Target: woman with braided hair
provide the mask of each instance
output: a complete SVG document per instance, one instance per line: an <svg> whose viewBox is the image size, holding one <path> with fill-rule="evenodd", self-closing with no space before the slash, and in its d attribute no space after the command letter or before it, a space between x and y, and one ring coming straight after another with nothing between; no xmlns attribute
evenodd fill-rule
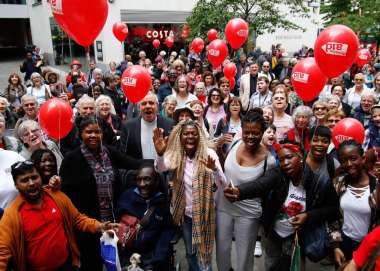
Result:
<svg viewBox="0 0 380 271"><path fill-rule="evenodd" d="M157 157L155 162L157 170L161 172L169 170L173 170L173 193L172 197L173 217L175 224L182 227L183 237L186 249L187 259L190 271L207 270L211 270L212 250L213 250L215 234L215 213L214 192L216 186L222 186L226 185L226 181L216 153L212 149L208 148L207 141L202 130L198 122L191 120L179 122L173 130L168 138L164 138L162 129L155 128L153 136L153 140L157 153Z"/></svg>

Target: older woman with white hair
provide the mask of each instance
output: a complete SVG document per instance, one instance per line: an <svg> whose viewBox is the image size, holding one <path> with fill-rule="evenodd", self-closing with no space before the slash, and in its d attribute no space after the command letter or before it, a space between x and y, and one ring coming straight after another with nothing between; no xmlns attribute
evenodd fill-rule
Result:
<svg viewBox="0 0 380 271"><path fill-rule="evenodd" d="M44 81L42 77L39 73L34 72L31 76L31 80L32 84L31 86L27 88L27 94L29 94L35 96L39 105L43 104L45 101L52 97L52 96L49 85L44 84Z"/></svg>
<svg viewBox="0 0 380 271"><path fill-rule="evenodd" d="M63 157L57 145L53 141L43 138L43 134L39 125L36 121L31 120L27 120L20 124L18 131L18 138L23 144L20 154L22 156L26 159L30 159L33 152L38 149L47 149L51 150L54 154L57 160L58 170L60 166L63 159Z"/></svg>
<svg viewBox="0 0 380 271"><path fill-rule="evenodd" d="M95 103L95 107L97 116L104 120L106 122L110 125L115 135L121 135L122 122L121 119L116 113L112 100L109 96L104 95L100 95L96 100Z"/></svg>
<svg viewBox="0 0 380 271"><path fill-rule="evenodd" d="M15 126L17 119L17 115L9 109L10 104L6 98L4 97L0 97L0 113L3 114L3 115L5 119L5 123L6 129L13 129Z"/></svg>
<svg viewBox="0 0 380 271"><path fill-rule="evenodd" d="M325 125L325 117L327 113L328 109L328 106L326 102L321 100L319 100L315 102L312 107L314 117L312 122L311 126L321 126Z"/></svg>
<svg viewBox="0 0 380 271"><path fill-rule="evenodd" d="M358 120L362 123L365 129L367 129L368 128L372 117L371 110L372 106L376 103L376 96L374 92L366 90L362 92L362 95L360 99L360 105L354 109L353 117Z"/></svg>
<svg viewBox="0 0 380 271"><path fill-rule="evenodd" d="M18 140L14 137L12 136L8 136L5 134L6 128L6 121L3 114L0 113L0 149L11 150L11 151L20 152L21 150L21 145Z"/></svg>
<svg viewBox="0 0 380 271"><path fill-rule="evenodd" d="M310 147L309 138L309 127L310 121L313 115L313 111L307 106L298 106L294 111L292 117L295 127L287 132L286 137L288 140L299 143L301 147L304 151L309 151Z"/></svg>
<svg viewBox="0 0 380 271"><path fill-rule="evenodd" d="M337 95L330 95L328 99L327 100L327 104L328 110L332 110L334 109L338 110L342 110L342 103L339 96Z"/></svg>

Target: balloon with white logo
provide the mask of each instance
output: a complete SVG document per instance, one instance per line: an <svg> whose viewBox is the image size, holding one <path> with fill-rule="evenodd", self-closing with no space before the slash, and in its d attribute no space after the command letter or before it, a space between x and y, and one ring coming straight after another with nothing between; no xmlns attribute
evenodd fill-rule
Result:
<svg viewBox="0 0 380 271"><path fill-rule="evenodd" d="M249 33L249 28L247 22L240 18L235 18L230 20L227 24L225 28L225 35L227 40L231 46L235 50L239 48L244 44L248 37Z"/></svg>
<svg viewBox="0 0 380 271"><path fill-rule="evenodd" d="M215 68L221 65L227 56L228 54L228 48L224 40L216 39L211 42L207 48L207 53L208 59L211 64Z"/></svg>
<svg viewBox="0 0 380 271"><path fill-rule="evenodd" d="M349 68L351 67L356 57L359 46L359 41L357 36L349 27L342 25L333 25L321 32L316 41L314 47L314 53L316 61L322 71L327 77L331 78L339 76Z"/></svg>
<svg viewBox="0 0 380 271"><path fill-rule="evenodd" d="M138 65L134 65L129 67L124 71L122 75L121 82L122 89L125 94L130 102L136 103L142 100L146 95L151 87L151 77L148 71L145 67Z"/></svg>
<svg viewBox="0 0 380 271"><path fill-rule="evenodd" d="M316 63L314 58L309 57L302 60L297 63L292 70L291 81L294 88L299 97L305 102L311 101L318 96L323 88L327 81L327 77L322 73L320 69Z"/></svg>
<svg viewBox="0 0 380 271"><path fill-rule="evenodd" d="M334 126L332 133L332 140L336 148L338 148L340 144L344 141L351 139L355 140L358 144L363 144L365 135L365 131L362 123L356 119L352 118L345 118L341 120Z"/></svg>
<svg viewBox="0 0 380 271"><path fill-rule="evenodd" d="M123 42L126 38L128 35L128 29L127 25L123 22L118 22L114 24L112 30L115 37L117 39L121 42Z"/></svg>
<svg viewBox="0 0 380 271"><path fill-rule="evenodd" d="M355 58L355 63L360 67L362 67L367 64L368 64L371 58L371 54L368 49L360 49L357 53L356 60Z"/></svg>

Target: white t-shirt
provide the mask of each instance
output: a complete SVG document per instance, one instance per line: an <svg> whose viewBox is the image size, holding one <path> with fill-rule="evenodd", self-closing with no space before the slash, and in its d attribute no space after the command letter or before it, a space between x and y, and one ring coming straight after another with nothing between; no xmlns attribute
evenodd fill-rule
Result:
<svg viewBox="0 0 380 271"><path fill-rule="evenodd" d="M18 194L18 192L15 186L11 173L11 165L19 161L23 161L25 160L22 156L15 152L6 150L0 149L0 208L4 209L11 203Z"/></svg>
<svg viewBox="0 0 380 271"><path fill-rule="evenodd" d="M370 190L369 186L362 188L354 188L348 185L346 192L342 196L340 200L340 206L343 211L343 223L342 230L344 234L353 240L357 242L361 242L363 238L367 235L370 223L371 213L371 209L369 203ZM360 198L356 197L357 193L354 191L360 192Z"/></svg>
<svg viewBox="0 0 380 271"><path fill-rule="evenodd" d="M294 186L290 181L288 195L276 218L274 229L278 235L284 238L294 233L294 227L290 224L289 219L305 211L306 209L306 191L302 185Z"/></svg>

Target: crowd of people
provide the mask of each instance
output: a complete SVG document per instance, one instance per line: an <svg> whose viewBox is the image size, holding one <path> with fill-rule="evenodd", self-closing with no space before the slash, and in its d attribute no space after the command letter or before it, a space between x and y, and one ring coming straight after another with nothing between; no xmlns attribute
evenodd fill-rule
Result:
<svg viewBox="0 0 380 271"><path fill-rule="evenodd" d="M114 230L119 238L119 257L122 267L128 266L129 259L136 253L141 255L140 267L144 270L173 270L174 247L180 237L184 241L189 271L211 270L213 255L216 255L217 271L253 271L255 258L264 255L265 271L288 271L291 265L295 239L299 239L302 270L307 270L304 259L333 265L341 270L380 270L379 208L378 179L380 175L380 57L373 56L370 62L363 67L353 66L341 76L330 79L313 102L303 102L291 85L292 68L301 58L313 56L313 50L304 48L290 57L281 46L273 46L271 54L257 48L247 54L241 50L224 61L223 65L233 61L237 66L236 85L231 87L230 82L223 74L222 67L213 69L204 56L184 49L166 56L165 51L149 58L143 50L136 55L127 55L121 63L110 62L107 70L102 70L91 60L87 71L77 59L72 62L65 78L60 78L60 73L42 65L38 52L28 52L20 68L24 78L16 71L9 75L8 85L0 95L0 115L0 270L60 270L102 271L103 263L99 239L102 232ZM53 97L63 99L74 108L73 127L67 136L59 140L52 139L41 129L38 119L40 105ZM152 82L150 92L138 103L129 102L121 87L121 74L129 65L140 65L149 70ZM339 121L350 116L359 120L366 130L363 145L351 139L344 141L337 147L332 142L332 130ZM236 250L236 266L231 263L231 252L234 243Z"/></svg>

